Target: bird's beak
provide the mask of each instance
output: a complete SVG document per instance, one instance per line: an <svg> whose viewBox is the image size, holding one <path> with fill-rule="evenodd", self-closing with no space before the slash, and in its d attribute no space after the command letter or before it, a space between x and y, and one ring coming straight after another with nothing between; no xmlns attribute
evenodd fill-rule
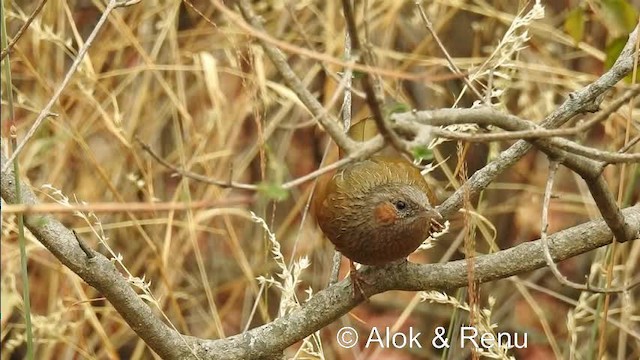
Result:
<svg viewBox="0 0 640 360"><path fill-rule="evenodd" d="M425 209L425 214L429 219L430 226L431 232L438 232L445 228L444 224L443 226L444 219L440 213L434 208L430 206Z"/></svg>
<svg viewBox="0 0 640 360"><path fill-rule="evenodd" d="M430 206L426 208L425 209L425 215L430 218L438 222L441 222L443 219L442 215L434 208Z"/></svg>

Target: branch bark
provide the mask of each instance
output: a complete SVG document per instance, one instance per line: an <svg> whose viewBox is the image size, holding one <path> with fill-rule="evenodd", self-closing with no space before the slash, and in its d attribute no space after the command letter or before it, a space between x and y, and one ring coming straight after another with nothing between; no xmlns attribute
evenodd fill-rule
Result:
<svg viewBox="0 0 640 360"><path fill-rule="evenodd" d="M310 300L297 310L268 324L225 339L209 340L180 335L160 320L154 312L133 290L122 274L118 272L110 260L95 251L93 258L89 259L77 242L72 232L51 216L26 215L26 223L28 228L61 262L104 295L136 333L160 356L167 359L197 358L236 359L247 359L272 358L291 345L332 322L359 304L352 296L353 291L349 279L341 281L314 295ZM467 267L466 260L439 264L422 264L405 263L381 267L366 268L362 273L373 285L364 289L369 296L391 290L404 290L411 291L436 289L447 290L467 286ZM541 240L535 240L497 253L475 257L475 277L481 283L504 278L530 271L546 266ZM603 220L596 220L554 234L549 237L550 250L555 262L561 261L611 243L613 235ZM16 198L13 183L16 179L10 170L1 174L0 182L2 198L8 203L14 203ZM622 213L637 238L640 231L640 204L626 209ZM22 198L26 205L37 205L36 197L27 184L23 184ZM6 157L0 155L1 164L6 163Z"/></svg>
<svg viewBox="0 0 640 360"><path fill-rule="evenodd" d="M133 289L125 277L119 272L108 258L99 253L92 250L93 257L89 258L80 246L72 231L50 215L33 215L25 214L25 225L38 240L63 264L106 297L132 329L159 355L164 358L179 358L190 351L182 336L163 323L158 316L142 299ZM15 191L15 183L16 179L10 167L7 171L2 171L0 178L0 191L3 199L10 204L15 204L18 197ZM22 182L21 187L21 195L22 203L26 205L35 205L39 203L29 184ZM0 160L3 169L8 162L6 156L1 153Z"/></svg>
<svg viewBox="0 0 640 360"><path fill-rule="evenodd" d="M638 37L639 29L638 25L630 35L619 57L611 68L594 82L571 94L565 102L544 119L541 125L548 129L559 127L578 114L588 111L596 111L603 98L603 94L626 76L633 70L635 47ZM531 149L532 145L524 140L520 140L501 153L497 158L475 173L471 177L464 186L460 188L451 196L440 205L437 209L445 218L451 215L461 208L464 198L465 191L468 191L471 199L477 197L482 190L500 174L519 160Z"/></svg>
<svg viewBox="0 0 640 360"><path fill-rule="evenodd" d="M140 297L108 258L93 250L91 258L82 250L73 233L52 216L26 215L26 226L41 243L66 266L104 295L134 331L160 356L167 359L193 358L242 359L272 358L281 354L282 350L330 323L358 305L359 301L353 299L350 280L344 280L318 293L297 310L268 324L225 339L207 340L181 335L166 325ZM405 290L454 289L467 285L467 261L456 261L443 264L430 264L424 265L405 263L366 269L362 272L366 278L375 279L372 286L365 289L369 296L391 290ZM547 128L558 127L578 113L595 110L606 91L631 72L633 64L633 45L637 38L637 28L630 36L627 45L613 68L593 83L574 93L541 124ZM535 240L494 254L479 256L474 259L475 279L481 283L508 277L546 266L541 241ZM549 236L549 245L554 261L561 261L611 243L612 233L603 220L596 220L568 229ZM451 216L462 206L465 190L475 197L501 173L521 158L532 146L525 141L519 141L478 172L438 208L445 217ZM8 203L16 203L17 195L13 185L16 180L5 156L0 154L2 172L0 180L2 198ZM621 211L626 223L636 240L640 229L640 204ZM27 185L23 183L21 196L25 205L38 204L36 197ZM365 153L366 147L381 146L381 140L373 140L353 153Z"/></svg>

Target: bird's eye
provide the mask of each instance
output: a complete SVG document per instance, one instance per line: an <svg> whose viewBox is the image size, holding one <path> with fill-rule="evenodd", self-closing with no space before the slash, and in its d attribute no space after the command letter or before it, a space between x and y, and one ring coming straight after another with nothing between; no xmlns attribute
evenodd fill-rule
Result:
<svg viewBox="0 0 640 360"><path fill-rule="evenodd" d="M400 200L396 202L395 201L395 206L397 210L402 211L406 209L407 208L407 204L404 201Z"/></svg>

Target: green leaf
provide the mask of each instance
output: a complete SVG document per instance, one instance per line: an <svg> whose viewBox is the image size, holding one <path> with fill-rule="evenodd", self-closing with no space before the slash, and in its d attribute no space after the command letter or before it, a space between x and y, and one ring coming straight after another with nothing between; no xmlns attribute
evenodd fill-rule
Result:
<svg viewBox="0 0 640 360"><path fill-rule="evenodd" d="M358 70L353 70L351 73L351 78L354 79L359 79L364 78L365 74L366 73ZM347 72L345 72L340 71L336 73L341 77L344 77L346 73Z"/></svg>
<svg viewBox="0 0 640 360"><path fill-rule="evenodd" d="M621 37L612 40L607 45L605 49L606 56L605 61L605 67L607 70L611 68L619 56L627 41L629 37Z"/></svg>
<svg viewBox="0 0 640 360"><path fill-rule="evenodd" d="M433 151L427 147L425 146L417 146L412 149L412 154L414 158L415 159L421 162L425 160L429 161L433 159Z"/></svg>
<svg viewBox="0 0 640 360"><path fill-rule="evenodd" d="M48 224L49 222L48 218L44 216L38 216L35 221L36 226L38 227L42 227Z"/></svg>
<svg viewBox="0 0 640 360"><path fill-rule="evenodd" d="M571 36L576 44L583 40L585 24L584 9L581 7L576 7L568 13L564 23L564 28L567 33Z"/></svg>
<svg viewBox="0 0 640 360"><path fill-rule="evenodd" d="M283 188L281 184L263 182L258 185L258 191L264 195L268 198L279 202L287 199L289 195L288 191Z"/></svg>
<svg viewBox="0 0 640 360"><path fill-rule="evenodd" d="M364 78L365 74L364 72L356 70L355 69L352 73L352 78L355 79L359 79Z"/></svg>
<svg viewBox="0 0 640 360"><path fill-rule="evenodd" d="M615 37L627 34L634 29L637 22L638 16L637 12L631 4L626 0L602 0L602 13L603 23L612 34Z"/></svg>
<svg viewBox="0 0 640 360"><path fill-rule="evenodd" d="M606 69L610 69L618 58L627 41L628 41L628 36L625 36L614 39L607 44L605 51L606 56L604 64ZM632 75L628 75L624 80L631 84ZM640 82L640 70L636 76L636 83Z"/></svg>
<svg viewBox="0 0 640 360"><path fill-rule="evenodd" d="M396 102L395 102L385 105L385 111L386 117L390 116L391 114L398 113L402 113L407 112L411 110L411 108L408 104L404 103Z"/></svg>

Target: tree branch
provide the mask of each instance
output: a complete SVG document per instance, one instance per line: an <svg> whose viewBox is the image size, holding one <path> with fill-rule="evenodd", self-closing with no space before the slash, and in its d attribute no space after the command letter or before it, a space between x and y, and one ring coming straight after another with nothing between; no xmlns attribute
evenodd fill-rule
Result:
<svg viewBox="0 0 640 360"><path fill-rule="evenodd" d="M188 346L183 337L163 323L160 319L133 289L129 283L108 258L97 252L93 251L93 257L89 258L79 244L73 232L50 215L31 215L25 214L25 225L38 240L63 264L106 297L132 329L159 355L164 358L178 358L189 352ZM18 197L15 191L15 175L11 169L1 172L0 189L2 197L8 204L15 204ZM21 191L22 203L26 205L37 205L38 201L30 186L22 182ZM4 155L0 153L0 163L3 167L9 163Z"/></svg>
<svg viewBox="0 0 640 360"><path fill-rule="evenodd" d="M603 94L626 76L633 70L635 46L638 36L638 25L628 37L629 38L619 57L611 68L594 82L571 94L568 99L553 112L545 118L541 125L546 128L557 128L576 115L588 111L594 111L602 100ZM468 191L471 198L477 197L482 190L500 174L519 160L531 149L532 145L524 140L520 140L513 145L499 154L497 158L472 175L470 179L436 209L446 218L455 213L462 205L464 198L464 192Z"/></svg>
<svg viewBox="0 0 640 360"><path fill-rule="evenodd" d="M99 32L106 22L111 12L117 8L130 6L135 4L141 0L110 0L107 4L105 10L83 45L79 50L77 55L66 74L64 78L49 101L41 111L31 127L18 146L11 155L8 162L2 166L2 172L7 171L10 164L15 160L26 144L35 134L37 129L41 126L44 120L51 115L51 110L53 106L59 98L75 73Z"/></svg>
<svg viewBox="0 0 640 360"><path fill-rule="evenodd" d="M226 339L208 340L184 336L177 333L164 324L133 290L130 285L105 256L96 252L91 259L83 252L72 232L51 216L26 215L26 223L28 228L60 261L105 296L136 333L161 357L169 359L191 358L191 347L201 359L213 358L223 359L268 358L330 323L359 304L353 297L350 280L344 280L316 294L300 308L270 323ZM410 291L436 289L446 290L467 286L467 263L463 260L440 264L428 264L424 265L405 263L383 267L370 267L363 270L363 276L372 280L372 286L364 289L369 296L391 290L406 290ZM535 240L493 254L475 257L475 278L482 283L508 277L546 266L541 240ZM554 234L549 237L550 250L554 261L561 261L611 243L612 234L603 220L596 220ZM0 182L3 199L8 203L14 203L16 199L13 183L16 179L10 170L1 174ZM640 204L623 210L624 219L638 238L640 229ZM25 183L21 194L26 205L37 205L36 197ZM6 157L0 155L1 164L6 163Z"/></svg>
<svg viewBox="0 0 640 360"><path fill-rule="evenodd" d="M223 340L206 341L199 344L198 351L203 347L217 353L220 359L232 359L260 357L266 354L267 349L280 351L332 322L358 305L359 301L353 299L350 280L346 279L316 294L299 309L286 316L245 333L233 336ZM365 287L368 296L391 290L402 290L413 291L439 289L448 290L467 286L467 266L466 259L442 264L422 264L405 263L384 267L368 267L361 274L372 281L372 287ZM481 283L505 278L546 266L541 240L535 240L493 254L475 257L475 279ZM561 261L611 243L612 237L607 225L600 219L559 232L549 237L550 249L554 261ZM632 226L636 232L640 231L640 204L624 210L625 218Z"/></svg>
<svg viewBox="0 0 640 360"><path fill-rule="evenodd" d="M282 52L264 39L258 37L258 40L267 55L287 83L300 99L316 118L337 144L349 154L356 151L356 144L343 131L334 117L327 113L322 105L308 90L293 71L287 62L287 60ZM263 33L266 33L258 18L253 11L248 1L241 0L237 3L243 16L249 23L253 27Z"/></svg>
<svg viewBox="0 0 640 360"><path fill-rule="evenodd" d="M352 297L353 291L350 280L344 280L316 294L306 303L289 314L270 323L226 339L206 340L181 335L165 324L140 297L108 258L90 249L91 258L83 251L72 232L51 216L25 215L26 225L36 238L66 266L103 294L129 325L159 356L169 359L190 358L241 359L270 358L343 315L360 303ZM440 264L419 265L405 262L384 267L365 268L362 273L365 278L374 279L372 286L364 288L369 296L391 290L403 290L454 289L467 285L467 262L463 260ZM633 49L638 33L636 28L613 68L593 83L574 93L541 124L548 128L558 127L578 113L596 110L605 92L630 72L633 65ZM541 240L536 240L488 255L475 257L473 267L476 280L481 283L501 279L546 266ZM611 243L612 234L604 220L595 220L548 236L549 248L554 261L561 261ZM465 192L474 197L500 174L523 156L532 146L522 139L500 154L498 158L477 172L459 189L438 208L446 218L461 208ZM2 198L8 203L16 203L15 177L5 156L0 154L2 172L0 180ZM638 238L640 229L640 204L621 211L621 215L634 239ZM25 205L37 205L37 198L27 185L23 183L21 197ZM379 136L349 155L355 157L383 144ZM251 24L258 29L259 24ZM278 51L277 56L284 57Z"/></svg>
<svg viewBox="0 0 640 360"><path fill-rule="evenodd" d="M22 36L26 30L42 9L48 0L40 0L39 4L36 7L32 13L21 27L13 38L8 44L6 48L1 50L0 56L0 60L4 60L7 54L11 53L14 47L17 42Z"/></svg>

